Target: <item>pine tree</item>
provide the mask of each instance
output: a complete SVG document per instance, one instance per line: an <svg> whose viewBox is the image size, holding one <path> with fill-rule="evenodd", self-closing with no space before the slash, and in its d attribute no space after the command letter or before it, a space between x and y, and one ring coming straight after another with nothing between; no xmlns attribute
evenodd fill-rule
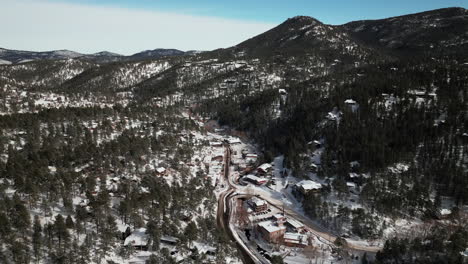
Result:
<svg viewBox="0 0 468 264"><path fill-rule="evenodd" d="M32 240L34 256L36 260L36 262L40 260L43 241L42 236L42 227L38 216L36 215L34 218L33 231Z"/></svg>
<svg viewBox="0 0 468 264"><path fill-rule="evenodd" d="M186 239L190 242L191 242L197 239L198 235L198 232L196 224L194 222L190 222L185 229L184 234Z"/></svg>
<svg viewBox="0 0 468 264"><path fill-rule="evenodd" d="M56 216L56 219L54 225L54 232L58 240L59 244L59 248L62 248L62 245L64 245L67 243L68 243L70 236L65 224L65 222L62 215L60 214Z"/></svg>
<svg viewBox="0 0 468 264"><path fill-rule="evenodd" d="M31 221L29 212L22 201L20 199L16 192L13 198L13 212L11 216L11 220L12 224L16 229L22 233L24 238L31 225Z"/></svg>
<svg viewBox="0 0 468 264"><path fill-rule="evenodd" d="M147 224L147 233L150 237L152 242L152 246L153 250L155 250L159 248L161 233L160 229L157 224L153 221L149 221Z"/></svg>
<svg viewBox="0 0 468 264"><path fill-rule="evenodd" d="M73 229L75 225L71 216L72 215L68 215L66 219L65 224L67 229Z"/></svg>
<svg viewBox="0 0 468 264"><path fill-rule="evenodd" d="M0 241L7 238L10 235L11 231L11 225L10 221L8 217L5 213L1 212L0 213Z"/></svg>

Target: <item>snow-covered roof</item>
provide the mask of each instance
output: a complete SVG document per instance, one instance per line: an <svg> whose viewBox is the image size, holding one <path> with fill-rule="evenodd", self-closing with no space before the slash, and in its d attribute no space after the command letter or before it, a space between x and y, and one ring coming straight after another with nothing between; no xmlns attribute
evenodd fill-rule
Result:
<svg viewBox="0 0 468 264"><path fill-rule="evenodd" d="M348 99L344 101L346 105L347 104L354 104L358 103L354 100L352 99Z"/></svg>
<svg viewBox="0 0 468 264"><path fill-rule="evenodd" d="M147 246L148 242L148 236L146 233L146 228L139 228L131 233L131 235L126 238L124 242L124 246L129 246L127 245L134 246Z"/></svg>
<svg viewBox="0 0 468 264"><path fill-rule="evenodd" d="M268 163L265 163L261 165L257 168L264 171L270 170L268 169L272 168L272 165Z"/></svg>
<svg viewBox="0 0 468 264"><path fill-rule="evenodd" d="M245 179L257 182L261 182L266 181L266 179L258 177L252 174L250 174L243 177L245 178Z"/></svg>
<svg viewBox="0 0 468 264"><path fill-rule="evenodd" d="M264 229L269 233L277 232L285 229L287 228L283 226L279 226L275 224L271 221L269 221L259 222L258 226L263 228Z"/></svg>
<svg viewBox="0 0 468 264"><path fill-rule="evenodd" d="M352 182L348 182L346 183L347 187L351 188L355 188L356 186L356 184Z"/></svg>
<svg viewBox="0 0 468 264"><path fill-rule="evenodd" d="M318 190L322 188L322 186L321 184L311 180L304 180L299 182L295 185L302 188L306 191L313 190Z"/></svg>
<svg viewBox="0 0 468 264"><path fill-rule="evenodd" d="M210 142L210 145L213 146L221 146L222 144L222 142L216 141L212 142Z"/></svg>
<svg viewBox="0 0 468 264"><path fill-rule="evenodd" d="M289 242L299 244L308 245L307 238L308 240L308 236L306 235L295 233L285 233L284 236L284 240L285 242Z"/></svg>
<svg viewBox="0 0 468 264"><path fill-rule="evenodd" d="M441 215L450 215L452 213L450 209L449 209L443 208L445 209L441 209L440 212Z"/></svg>
<svg viewBox="0 0 468 264"><path fill-rule="evenodd" d="M177 243L179 241L178 238L172 237L173 236L168 236L162 235L164 236L161 236L160 240L163 242Z"/></svg>
<svg viewBox="0 0 468 264"><path fill-rule="evenodd" d="M279 93L282 94L287 94L287 91L284 89L279 89Z"/></svg>
<svg viewBox="0 0 468 264"><path fill-rule="evenodd" d="M197 249L199 253L204 254L208 252L216 252L217 249L214 247L201 243L195 242L194 245Z"/></svg>
<svg viewBox="0 0 468 264"><path fill-rule="evenodd" d="M159 173L163 173L167 170L163 167L160 167L155 170Z"/></svg>
<svg viewBox="0 0 468 264"><path fill-rule="evenodd" d="M285 218L285 216L283 214L279 213L272 216L274 217L272 218L276 219L276 220Z"/></svg>
<svg viewBox="0 0 468 264"><path fill-rule="evenodd" d="M340 112L334 111L332 112L328 112L327 117L330 120L337 120L341 118L339 117L343 114Z"/></svg>
<svg viewBox="0 0 468 264"><path fill-rule="evenodd" d="M242 143L240 139L235 137L230 137L228 140L229 143L232 144L238 144Z"/></svg>
<svg viewBox="0 0 468 264"><path fill-rule="evenodd" d="M262 206L266 204L266 201L263 200L257 197L252 197L254 198L250 198L252 199L250 200L252 204L254 204L256 206Z"/></svg>
<svg viewBox="0 0 468 264"><path fill-rule="evenodd" d="M287 223L293 227L293 228L298 229L304 227L304 225L300 222L294 219L290 218L288 218L287 221Z"/></svg>

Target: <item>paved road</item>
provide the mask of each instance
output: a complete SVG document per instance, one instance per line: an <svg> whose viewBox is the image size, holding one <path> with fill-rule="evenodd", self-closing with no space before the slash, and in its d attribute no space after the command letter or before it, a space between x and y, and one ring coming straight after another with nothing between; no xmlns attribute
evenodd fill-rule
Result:
<svg viewBox="0 0 468 264"><path fill-rule="evenodd" d="M226 201L232 198L230 196L235 192L235 187L231 183L229 179L230 155L230 149L228 144L225 148L224 163L224 173L223 173L228 185L228 189L221 193L218 200L217 221L218 227L222 229L230 239L236 243L238 249L241 254L242 259L245 264L254 264L259 262L255 261L252 253L247 250L245 245L241 244L242 242L235 239L233 232L229 226L230 221L231 213L230 203Z"/></svg>
<svg viewBox="0 0 468 264"><path fill-rule="evenodd" d="M232 195L236 192L243 192L247 190L247 187L238 185L230 175L230 163L231 159L230 156L231 152L228 143L224 146L226 147L224 162L224 177L227 183L228 189L221 194L218 201L218 217L217 215L218 226L223 229L230 238L235 241L243 257L244 263L258 263L258 260L256 261L253 253L246 249L246 245L241 245L242 241L236 240L232 232L233 232L229 227L229 223L231 215L230 213L229 202L226 202L226 199L232 199L236 195ZM272 206L284 211L286 215L299 220L305 225L308 231L325 240L333 244L337 237L322 228L306 217L302 215L286 205L280 200L276 199L269 193L263 190L259 196L266 201ZM381 248L379 247L363 245L348 241L347 248L352 250L373 253L378 252Z"/></svg>

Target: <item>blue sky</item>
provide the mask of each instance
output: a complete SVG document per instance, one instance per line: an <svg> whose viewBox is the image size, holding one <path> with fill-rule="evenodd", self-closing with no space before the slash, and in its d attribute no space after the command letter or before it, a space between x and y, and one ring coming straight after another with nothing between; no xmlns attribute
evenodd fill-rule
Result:
<svg viewBox="0 0 468 264"><path fill-rule="evenodd" d="M208 16L266 22L279 23L290 17L298 15L305 15L314 17L326 23L333 24L341 24L355 20L384 18L394 16L430 10L440 8L457 6L467 8L468 6L468 0L319 0L239 0L173 0L169 1L157 0L53 0L85 4L108 6L118 6L128 8L133 8L160 11L168 11L193 15Z"/></svg>
<svg viewBox="0 0 468 264"><path fill-rule="evenodd" d="M105 50L128 55L144 50L160 48L174 48L182 50L207 50L230 47L272 28L290 17L301 15L311 16L329 24L340 24L359 19L376 19L453 6L468 8L468 0L329 0L325 1L309 0L291 0L287 1L269 0L231 0L227 1L215 0L173 0L169 1L157 0L0 0L1 13L0 18L0 25L9 25L0 27L0 48L40 51L62 49L67 49L85 53L92 53Z"/></svg>

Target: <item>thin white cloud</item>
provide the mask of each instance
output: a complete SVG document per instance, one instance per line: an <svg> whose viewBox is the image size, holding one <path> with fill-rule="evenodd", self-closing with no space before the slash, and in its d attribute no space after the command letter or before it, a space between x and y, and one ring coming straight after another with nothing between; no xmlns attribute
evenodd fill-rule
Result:
<svg viewBox="0 0 468 264"><path fill-rule="evenodd" d="M132 54L146 49L165 48L174 48L184 50L208 50L227 47L237 44L246 39L263 32L274 26L273 24L208 17L153 11L52 2L25 0L0 0L0 47L28 50L43 50L66 49L89 53L105 50L125 54Z"/></svg>

